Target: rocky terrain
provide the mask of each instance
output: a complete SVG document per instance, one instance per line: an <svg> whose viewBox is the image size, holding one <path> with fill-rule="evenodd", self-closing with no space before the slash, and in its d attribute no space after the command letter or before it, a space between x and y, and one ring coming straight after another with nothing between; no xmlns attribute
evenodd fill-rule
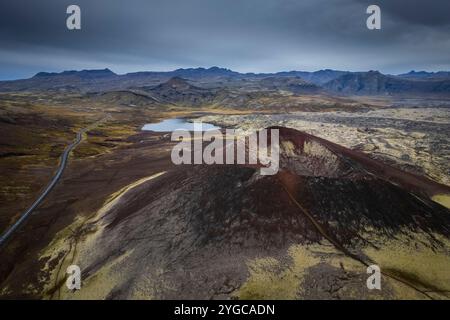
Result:
<svg viewBox="0 0 450 320"><path fill-rule="evenodd" d="M405 170L424 175L441 183L450 185L450 173L448 164L450 160L450 147L448 137L450 129L450 108L384 108L383 109L360 112L301 112L288 114L252 115L204 116L199 120L227 127L239 128L249 132L253 130L275 125L279 125L304 131L353 149L361 150L376 159L380 159Z"/></svg>
<svg viewBox="0 0 450 320"><path fill-rule="evenodd" d="M118 75L107 69L38 74L30 79L0 82L0 201L0 226L2 231L12 224L40 193L56 170L62 152L79 130L85 128L82 141L72 153L62 178L44 201L0 250L0 298L60 299L374 299L450 299L450 193L449 148L450 112L445 73L412 73L396 76L383 75L376 72L358 73L329 70L310 72L293 71L270 74L244 74L214 67ZM281 153L279 172L273 176L260 176L258 165L174 165L169 158L174 143L169 133L141 131L142 125L170 118L180 118L211 123L223 128L241 129L243 135L262 128L280 129ZM71 263L81 266L83 280L81 291L70 291L65 287L66 269ZM367 265L378 264L382 271L382 290L367 290Z"/></svg>
<svg viewBox="0 0 450 320"><path fill-rule="evenodd" d="M281 169L276 176L261 176L257 168L246 166L220 166L168 167L138 179L112 193L98 209L82 216L56 234L51 243L40 252L41 280L26 291L28 295L52 298L166 299L269 298L299 299L304 298L334 299L403 298L434 299L449 298L448 265L450 261L450 210L431 200L431 195L450 193L450 187L388 166L363 154L295 130L278 127L281 139ZM83 289L75 292L67 291L64 286L65 274L58 272L71 263L82 266L84 276ZM378 263L383 271L383 291L372 291L366 289L366 266ZM14 295L14 270L4 283L3 296Z"/></svg>

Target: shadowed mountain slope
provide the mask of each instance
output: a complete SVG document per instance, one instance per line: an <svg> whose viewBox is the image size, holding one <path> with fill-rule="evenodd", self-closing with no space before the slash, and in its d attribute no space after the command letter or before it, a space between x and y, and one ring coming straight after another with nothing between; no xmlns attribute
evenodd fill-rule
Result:
<svg viewBox="0 0 450 320"><path fill-rule="evenodd" d="M448 95L450 92L450 80L448 79L405 78L401 77L384 75L377 71L371 71L367 72L358 72L345 74L323 85L325 88L332 91L346 94L369 95L384 95L407 94L441 94Z"/></svg>
<svg viewBox="0 0 450 320"><path fill-rule="evenodd" d="M380 293L384 298L404 296L402 292L394 292L395 285L402 285L406 291L431 299L431 292L447 291L448 285L440 274L435 274L431 280L422 275L423 269L411 269L407 264L395 269L383 258L408 254L410 248L417 248L437 259L449 259L450 210L430 200L429 196L438 193L450 193L449 187L403 172L371 159L364 155L316 137L291 129L275 127L280 130L281 153L279 173L272 176L261 176L257 167L242 165L184 165L142 180L119 191L86 223L77 236L77 251L72 261L82 266L87 288L98 288L95 297L118 298L142 296L156 298L189 298L264 297L273 289L283 297L304 297L329 298L335 296L332 286L337 283L357 291L341 292L339 297L350 298L355 295L368 296L363 278L366 266L373 263L382 263L387 289ZM264 256L271 256L262 272L269 273L269 280L287 267L292 272L291 261L302 264L295 269L302 275L291 281L295 286L293 296L282 287L277 292L274 288L278 284L262 277L252 278L256 271L248 267ZM61 248L50 248L49 263L57 262ZM298 261L293 252L301 253L316 261L310 266L305 264L306 256ZM66 297L84 297L86 290ZM388 251L395 239L397 252ZM282 258L287 249L292 257ZM333 259L339 259L338 268ZM427 263L420 255L421 263Z"/></svg>

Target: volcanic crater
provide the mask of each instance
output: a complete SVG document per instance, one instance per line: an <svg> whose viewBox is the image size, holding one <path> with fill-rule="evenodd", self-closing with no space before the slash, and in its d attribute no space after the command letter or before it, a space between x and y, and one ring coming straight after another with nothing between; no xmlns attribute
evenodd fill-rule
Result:
<svg viewBox="0 0 450 320"><path fill-rule="evenodd" d="M413 294L430 298L445 296L450 284L446 278L423 279L423 269L399 270L386 256L407 254L410 249L417 249L447 263L449 258L450 210L430 199L434 194L450 194L450 188L422 177L391 167L364 154L296 130L280 127L271 127L280 131L280 171L275 175L261 176L257 167L242 165L182 165L143 179L117 192L83 225L73 262L83 267L86 283L94 297L113 298L145 297L150 298L274 298L333 298L337 293L329 290L330 283L338 282L351 288L340 293L340 298L369 297L364 281L359 281L367 265L383 261L388 290L374 294L388 299L401 294L395 289L399 286ZM293 289L289 293L282 290L273 296L269 295L279 278L290 277L294 271ZM50 262L58 258L66 240L61 238L61 243L43 255ZM318 276L322 272L336 275L332 280ZM83 296L83 291L66 294L69 298ZM318 297L317 284L325 288ZM306 261L317 261L311 265L303 265ZM54 292L55 287L49 287L47 292ZM402 252L393 253L393 246ZM297 269L297 262L304 266Z"/></svg>

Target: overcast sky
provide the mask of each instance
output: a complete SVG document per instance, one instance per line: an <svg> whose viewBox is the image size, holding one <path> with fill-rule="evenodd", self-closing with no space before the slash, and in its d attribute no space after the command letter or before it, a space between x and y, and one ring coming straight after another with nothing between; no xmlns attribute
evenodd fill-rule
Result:
<svg viewBox="0 0 450 320"><path fill-rule="evenodd" d="M40 71L58 71L76 69L107 68L119 73L149 70L170 70L181 67L220 66L243 72L269 72L289 70L304 70L311 71L328 68L354 71L377 70L386 73L400 73L412 70L450 70L450 0L212 0L38 0L0 0L0 79L27 78ZM378 4L382 11L382 29L373 31L366 28L366 7L371 4ZM82 30L71 31L66 28L66 7L74 3L81 7Z"/></svg>

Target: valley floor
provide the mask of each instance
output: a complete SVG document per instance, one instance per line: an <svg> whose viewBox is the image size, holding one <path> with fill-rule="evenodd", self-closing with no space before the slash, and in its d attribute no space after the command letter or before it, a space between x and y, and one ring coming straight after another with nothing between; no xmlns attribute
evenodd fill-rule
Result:
<svg viewBox="0 0 450 320"><path fill-rule="evenodd" d="M264 248L254 239L246 246L237 245L242 239L223 239L225 245L203 243L196 225L186 216L169 215L173 212L196 212L211 205L206 197L200 195L209 191L198 188L208 183L189 176L189 170L175 167L170 160L170 152L174 143L167 134L139 131L143 124L167 118L185 116L227 128L241 128L244 132L276 125L300 130L367 154L371 157L450 187L450 108L386 108L364 111L295 112L279 114L261 112L257 113L234 110L185 110L181 108L166 110L141 109L119 106L89 105L75 96L67 100L43 101L39 103L26 97L2 97L0 142L2 146L0 161L1 192L0 231L10 225L33 200L53 174L65 145L74 138L74 132L110 114L109 120L88 132L85 140L72 154L61 181L30 218L0 252L0 298L17 298L75 299L79 298L108 299L122 298L143 299L189 298L298 299L450 299L450 237L431 233L434 240L416 230L406 230L382 239L374 236L368 228L363 235L367 241L375 244L358 247L358 254L379 264L387 275L383 280L383 290L368 291L365 282L367 278L366 265L348 256L327 240L312 234L305 235L307 241L280 241L276 246ZM83 273L83 290L69 292L65 286L65 268L71 264L79 264ZM223 173L222 184L234 177L250 188L257 178L245 171L234 173ZM190 196L202 199L203 203L194 203L171 196L177 186L194 186L186 191ZM433 199L448 208L448 195L444 194ZM233 220L225 223L233 227Z"/></svg>

